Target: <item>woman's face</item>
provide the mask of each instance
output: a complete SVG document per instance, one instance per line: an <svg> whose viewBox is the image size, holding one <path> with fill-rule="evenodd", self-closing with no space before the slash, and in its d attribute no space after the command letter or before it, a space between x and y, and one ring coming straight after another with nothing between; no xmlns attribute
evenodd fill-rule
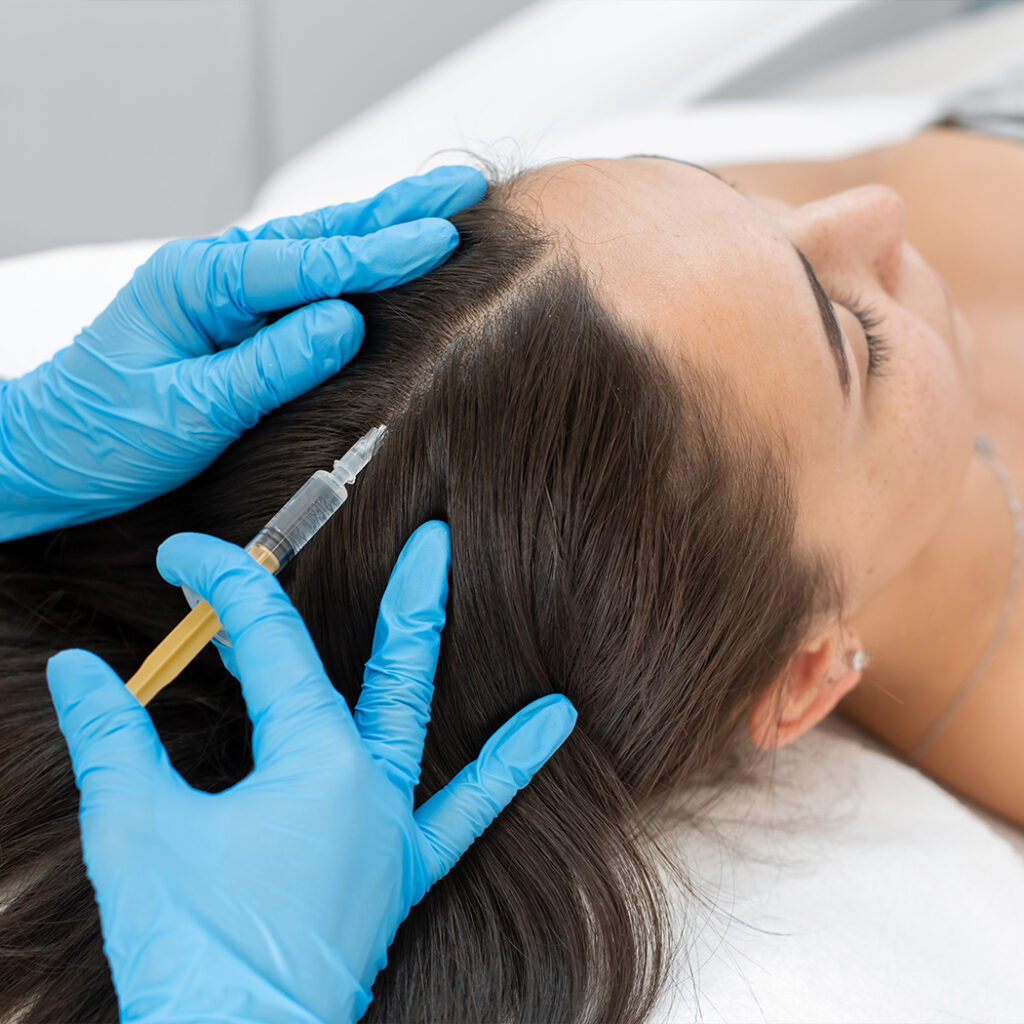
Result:
<svg viewBox="0 0 1024 1024"><path fill-rule="evenodd" d="M763 196L746 197L703 168L665 158L633 157L550 164L522 176L523 193L513 204L570 238L602 301L651 335L668 356L682 353L700 365L713 362L730 379L747 412L770 433L782 434L791 452L799 495L798 531L804 543L834 552L844 563L851 588L847 608L853 615L900 573L933 535L958 498L973 445L974 374L971 330L931 268L903 238L904 202L892 188L865 185L797 207ZM856 315L837 300L856 297L877 315L875 331L889 342L889 355L871 376L866 333ZM817 296L810 272L821 282Z"/></svg>

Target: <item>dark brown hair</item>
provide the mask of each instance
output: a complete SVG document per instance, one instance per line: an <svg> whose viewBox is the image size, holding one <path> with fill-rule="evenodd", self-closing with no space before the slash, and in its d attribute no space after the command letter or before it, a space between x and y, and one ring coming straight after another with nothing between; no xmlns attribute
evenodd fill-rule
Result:
<svg viewBox="0 0 1024 1024"><path fill-rule="evenodd" d="M671 957L655 822L662 799L697 783L727 786L750 767L745 715L840 596L830 562L796 545L793 485L779 454L742 415L725 381L681 359L670 366L641 332L604 309L570 251L509 205L513 180L494 185L481 203L452 217L462 240L453 258L424 278L384 293L355 297L368 332L357 358L331 381L265 418L192 483L120 516L0 546L0 885L9 901L0 912L0 1019L27 1007L30 1021L116 1021L118 1012L94 897L82 863L77 817L79 794L43 676L47 656L70 645L95 650L127 678L186 610L181 592L163 583L153 566L156 546L173 531L200 530L244 544L312 472L329 464L371 426L387 421L390 432L345 505L280 578L309 627L332 681L354 706L371 643L377 607L395 558L415 527L433 517L450 523L453 560L447 618L417 802L427 798L475 756L488 735L526 702L553 691L568 694L580 714L570 739L400 927L366 1021L634 1022L649 1014ZM192 786L218 793L251 771L250 725L237 683L210 648L148 707L173 763Z"/></svg>

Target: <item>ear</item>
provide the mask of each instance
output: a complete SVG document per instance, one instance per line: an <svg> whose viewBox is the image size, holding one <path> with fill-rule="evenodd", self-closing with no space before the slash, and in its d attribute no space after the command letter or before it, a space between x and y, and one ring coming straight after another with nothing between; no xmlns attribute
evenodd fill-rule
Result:
<svg viewBox="0 0 1024 1024"><path fill-rule="evenodd" d="M787 671L763 692L748 717L748 732L753 743L761 749L768 750L786 745L824 719L842 698L859 683L863 671L850 668L846 660L846 652L859 643L858 638L847 633L841 636L837 629L821 637L795 655Z"/></svg>

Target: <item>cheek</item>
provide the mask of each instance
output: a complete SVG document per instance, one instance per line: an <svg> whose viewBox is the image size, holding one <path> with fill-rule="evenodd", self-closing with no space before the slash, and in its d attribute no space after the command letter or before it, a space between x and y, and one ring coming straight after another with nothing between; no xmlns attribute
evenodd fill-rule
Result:
<svg viewBox="0 0 1024 1024"><path fill-rule="evenodd" d="M884 515L882 526L902 557L909 560L934 534L960 496L972 449L974 422L971 394L947 341L919 323L911 323L894 344L884 377L871 380L875 459L868 486Z"/></svg>

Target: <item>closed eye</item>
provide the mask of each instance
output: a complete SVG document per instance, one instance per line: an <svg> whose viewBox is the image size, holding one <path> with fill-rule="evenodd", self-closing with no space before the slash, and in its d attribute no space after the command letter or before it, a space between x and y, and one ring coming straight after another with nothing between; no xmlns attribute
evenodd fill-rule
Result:
<svg viewBox="0 0 1024 1024"><path fill-rule="evenodd" d="M844 306L858 318L864 331L869 354L867 374L874 377L880 377L886 375L881 368L889 359L892 353L892 346L886 338L876 331L883 319L873 307L865 306L859 297L838 297L834 300Z"/></svg>

